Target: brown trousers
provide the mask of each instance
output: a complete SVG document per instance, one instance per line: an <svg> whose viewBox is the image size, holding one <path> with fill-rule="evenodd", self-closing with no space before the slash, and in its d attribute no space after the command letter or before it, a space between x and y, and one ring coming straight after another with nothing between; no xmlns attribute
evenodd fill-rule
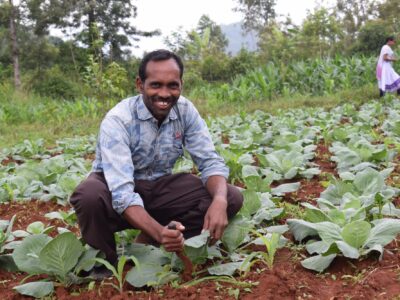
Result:
<svg viewBox="0 0 400 300"><path fill-rule="evenodd" d="M162 225L166 225L172 220L181 222L185 226L184 237L188 238L200 234L207 210L211 203L212 199L199 177L184 173L180 173L161 177L155 181L135 180L135 192L139 193L143 200L146 211ZM91 246L104 252L107 260L114 264L117 260L116 246L113 233L129 228L133 228L122 216L115 212L112 206L112 198L105 179L103 173L91 173L88 178L79 185L71 196L70 201L76 212L83 239ZM227 212L228 218L233 217L241 208L243 201L243 196L236 187L228 184L228 203Z"/></svg>

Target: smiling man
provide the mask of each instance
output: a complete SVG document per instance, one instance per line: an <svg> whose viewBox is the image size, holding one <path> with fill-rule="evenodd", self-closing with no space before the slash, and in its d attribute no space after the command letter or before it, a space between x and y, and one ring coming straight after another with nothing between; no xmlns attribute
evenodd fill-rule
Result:
<svg viewBox="0 0 400 300"><path fill-rule="evenodd" d="M200 234L202 230L209 230L213 242L221 238L230 218L238 212L243 202L242 194L234 186L227 184L228 170L223 160L216 151L206 124L190 101L181 96L183 82L182 80L184 68L181 59L172 52L165 50L157 50L146 55L140 64L136 85L140 95L121 101L107 114L101 124L96 151L96 155L91 174L77 188L69 200L75 209L83 238L91 246L104 252L108 261L115 264L118 259L114 237L114 233L128 228L135 228L141 231L136 241L156 245L163 245L167 251L177 251L182 250L184 239ZM201 178L191 174L184 173L172 174L172 168L179 157L183 155L184 148L188 151L201 174ZM172 221L177 222L176 230L168 229L168 224Z"/></svg>

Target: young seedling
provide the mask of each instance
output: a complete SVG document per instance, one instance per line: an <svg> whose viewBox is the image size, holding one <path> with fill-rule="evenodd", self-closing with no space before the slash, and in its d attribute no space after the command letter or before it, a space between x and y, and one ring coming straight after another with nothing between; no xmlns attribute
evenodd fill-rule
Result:
<svg viewBox="0 0 400 300"><path fill-rule="evenodd" d="M277 250L279 246L280 234L278 233L273 233L269 238L256 231L252 229L252 232L258 236L263 242L266 247L266 252L261 251L257 251L250 254L243 262L242 267L243 265L247 271L258 261L262 260L261 261L265 262L270 270L272 270L275 256ZM255 256L258 259L252 260Z"/></svg>
<svg viewBox="0 0 400 300"><path fill-rule="evenodd" d="M111 285L121 293L123 292L123 286L125 282L125 279L123 275L124 267L129 258L130 259L134 262L136 266L139 266L139 263L137 259L133 256L125 257L127 256L121 256L118 262L117 267L117 268L111 264L107 261L101 258L95 258L95 261L100 263L102 264L113 273L114 277L116 278L118 282L118 286L112 283L109 284Z"/></svg>

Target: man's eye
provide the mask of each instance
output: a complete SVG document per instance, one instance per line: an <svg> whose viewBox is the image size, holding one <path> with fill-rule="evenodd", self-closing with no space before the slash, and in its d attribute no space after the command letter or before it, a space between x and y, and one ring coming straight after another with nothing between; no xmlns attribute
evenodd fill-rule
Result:
<svg viewBox="0 0 400 300"><path fill-rule="evenodd" d="M158 83L151 83L151 87L154 88L159 88L160 86L160 84Z"/></svg>
<svg viewBox="0 0 400 300"><path fill-rule="evenodd" d="M179 88L179 84L173 83L175 84L171 84L167 86L170 88L173 89L178 89Z"/></svg>

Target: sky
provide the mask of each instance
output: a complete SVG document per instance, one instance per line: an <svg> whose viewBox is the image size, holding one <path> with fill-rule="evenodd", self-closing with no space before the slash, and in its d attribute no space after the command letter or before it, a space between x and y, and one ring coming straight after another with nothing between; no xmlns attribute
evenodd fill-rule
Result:
<svg viewBox="0 0 400 300"><path fill-rule="evenodd" d="M233 0L151 0L138 0L134 2L137 8L137 16L134 22L138 30L149 31L157 29L161 29L161 36L148 38L141 38L138 49L132 49L134 56L142 56L143 52L165 47L163 39L168 36L173 32L178 30L180 26L186 31L194 29L202 15L207 15L218 25L235 23L241 21L243 17L242 13L234 12L232 9L237 6L237 1ZM307 15L307 10L312 11L315 6L315 0L277 0L276 9L277 14L290 15L294 23L300 25L302 21Z"/></svg>

